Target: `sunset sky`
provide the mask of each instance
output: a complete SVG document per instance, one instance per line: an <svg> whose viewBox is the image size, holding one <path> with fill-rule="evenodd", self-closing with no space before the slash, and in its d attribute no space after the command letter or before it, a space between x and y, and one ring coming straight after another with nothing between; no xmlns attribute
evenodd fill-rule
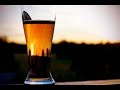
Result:
<svg viewBox="0 0 120 90"><path fill-rule="evenodd" d="M53 42L56 43L62 40L72 41L78 43L83 43L81 42L90 43L111 42L116 42L120 41L120 6L118 5L55 5L56 20L54 34L53 38ZM25 41L24 32L22 24L21 13L20 5L0 5L0 36L7 36L9 42L14 42L21 43L25 44L26 42ZM41 6L40 4L39 6Z"/></svg>

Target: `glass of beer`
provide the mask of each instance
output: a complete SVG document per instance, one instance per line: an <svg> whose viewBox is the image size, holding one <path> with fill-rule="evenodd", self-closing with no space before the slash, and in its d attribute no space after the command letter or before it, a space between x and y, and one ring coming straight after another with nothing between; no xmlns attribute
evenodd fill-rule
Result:
<svg viewBox="0 0 120 90"><path fill-rule="evenodd" d="M51 51L53 35L54 31L55 23L55 17L54 6L52 5L22 5L21 7L22 13L22 17L24 32L25 37L27 46L27 54L29 58L29 70L26 78L24 82L24 84L41 85L55 84L55 82L50 71L50 67Z"/></svg>

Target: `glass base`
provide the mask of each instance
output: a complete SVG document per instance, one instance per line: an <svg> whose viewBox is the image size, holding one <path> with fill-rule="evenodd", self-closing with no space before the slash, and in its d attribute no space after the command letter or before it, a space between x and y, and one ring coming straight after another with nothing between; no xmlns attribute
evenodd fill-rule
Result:
<svg viewBox="0 0 120 90"><path fill-rule="evenodd" d="M29 73L28 75L25 81L24 80L24 84L33 85L54 85L55 83L54 79L52 77L51 72L50 75L48 78L37 78L39 77L35 78L35 77L33 78L29 78Z"/></svg>

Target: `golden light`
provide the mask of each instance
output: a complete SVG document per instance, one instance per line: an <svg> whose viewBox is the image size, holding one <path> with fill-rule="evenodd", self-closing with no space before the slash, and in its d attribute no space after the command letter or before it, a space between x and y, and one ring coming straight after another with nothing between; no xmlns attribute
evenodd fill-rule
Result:
<svg viewBox="0 0 120 90"><path fill-rule="evenodd" d="M31 53L32 57L33 55L36 56L47 56L51 50L52 38L53 33L54 29L54 24L55 22L53 21L49 22L48 21L46 25L45 23L41 21L37 22L35 22L37 21L33 22L37 24L24 23L24 29L26 40L28 52Z"/></svg>
<svg viewBox="0 0 120 90"><path fill-rule="evenodd" d="M31 53L31 55L34 55L34 47L32 42L31 44L31 49L30 47Z"/></svg>

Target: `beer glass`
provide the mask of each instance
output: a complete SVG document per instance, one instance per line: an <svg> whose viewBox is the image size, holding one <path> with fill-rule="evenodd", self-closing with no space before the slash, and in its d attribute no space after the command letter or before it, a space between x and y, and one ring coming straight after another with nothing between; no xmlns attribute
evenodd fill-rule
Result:
<svg viewBox="0 0 120 90"><path fill-rule="evenodd" d="M52 5L22 5L21 7L22 13L22 17L24 32L25 37L27 46L27 53L29 57L29 69L28 74L24 82L24 84L29 84L42 85L51 84L55 84L55 82L50 71L50 67L51 51L53 35L54 31L55 23L55 13L54 6Z"/></svg>

